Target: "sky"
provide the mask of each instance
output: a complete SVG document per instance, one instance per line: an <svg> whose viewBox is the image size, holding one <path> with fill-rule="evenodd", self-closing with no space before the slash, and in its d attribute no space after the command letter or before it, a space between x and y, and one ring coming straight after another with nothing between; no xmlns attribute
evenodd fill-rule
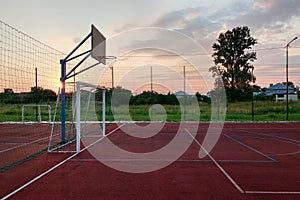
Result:
<svg viewBox="0 0 300 200"><path fill-rule="evenodd" d="M118 38L123 38L124 44L119 43L119 46L124 47L122 54L132 54L137 49L142 47L153 48L159 47L159 54L173 53L177 50L181 54L195 53L187 47L183 47L186 43L181 39L187 37L191 41L195 42L201 46L201 55L206 53L209 58L212 51L211 46L215 43L219 34L238 26L249 26L251 34L259 43L252 48L257 52L257 59L254 63L254 72L259 86L266 87L270 84L285 81L285 45L296 36L300 37L299 31L300 23L300 0L214 0L210 1L202 0L153 0L149 1L135 0L112 0L108 1L100 0L30 0L23 1L15 0L0 0L1 4L0 11L1 20L38 40L43 42L56 49L68 53L89 33L91 24L95 24L102 33L115 44ZM292 43L289 49L289 80L300 87L300 38ZM189 62L202 66L204 72L200 71L205 79L208 68L213 64L205 59L200 62L198 58L187 58ZM130 64L138 62L141 67L150 60L142 59L138 60L131 57ZM161 64L169 65L161 59L150 64L158 69ZM128 39L132 44L124 42L130 33L136 34L137 40ZM178 59L171 64L177 63L182 66L184 61ZM151 27L158 28L162 31L152 33ZM145 54L145 51L136 51L135 55ZM178 69L169 69L169 73L178 72ZM116 77L121 81L122 75L116 73ZM159 46L155 46L156 38L160 41ZM139 46L137 42L143 41L143 45ZM175 48L175 44L182 47L181 49ZM142 32L132 31L142 28ZM116 65L124 65L121 60ZM165 29L173 32L165 32Z"/></svg>

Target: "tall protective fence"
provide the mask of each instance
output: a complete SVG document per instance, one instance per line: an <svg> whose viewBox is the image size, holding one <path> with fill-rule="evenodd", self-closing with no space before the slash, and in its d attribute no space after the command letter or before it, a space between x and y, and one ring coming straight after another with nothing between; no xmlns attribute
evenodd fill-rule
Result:
<svg viewBox="0 0 300 200"><path fill-rule="evenodd" d="M5 170L46 150L48 144L52 118L54 113L55 103L57 99L58 91L60 84L59 78L60 76L60 68L59 61L65 54L39 41L0 20L0 109L0 167L0 171Z"/></svg>

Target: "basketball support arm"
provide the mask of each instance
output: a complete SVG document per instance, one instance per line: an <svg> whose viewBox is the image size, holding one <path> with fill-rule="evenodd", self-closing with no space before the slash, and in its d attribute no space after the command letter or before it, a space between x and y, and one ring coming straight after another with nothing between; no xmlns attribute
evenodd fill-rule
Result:
<svg viewBox="0 0 300 200"><path fill-rule="evenodd" d="M68 79L78 74L94 67L101 63L101 61L100 61L95 64L72 75L70 74L73 72L91 55L92 50L87 51L73 57L71 57L92 35L92 32L91 32L70 52L64 59L60 60L61 68L61 79L60 77L61 85L61 95L62 101L61 110L61 143L66 143L66 123L65 125L66 119L66 100L65 81ZM80 57L86 55L82 60L77 63L77 65L72 68L67 74L66 69L67 62Z"/></svg>

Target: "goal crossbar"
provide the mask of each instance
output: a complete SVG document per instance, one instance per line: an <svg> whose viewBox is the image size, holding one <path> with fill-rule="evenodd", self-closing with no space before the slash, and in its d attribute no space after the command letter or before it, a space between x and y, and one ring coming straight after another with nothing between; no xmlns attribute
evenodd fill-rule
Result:
<svg viewBox="0 0 300 200"><path fill-rule="evenodd" d="M80 151L81 130L81 88L82 86L91 87L97 89L101 89L102 91L102 134L103 138L105 135L106 123L105 110L106 108L105 103L106 105L105 99L106 99L105 95L106 91L104 87L100 87L92 84L81 82L77 82L75 83L76 85L76 109L75 107L76 113L76 137L76 152L79 153Z"/></svg>

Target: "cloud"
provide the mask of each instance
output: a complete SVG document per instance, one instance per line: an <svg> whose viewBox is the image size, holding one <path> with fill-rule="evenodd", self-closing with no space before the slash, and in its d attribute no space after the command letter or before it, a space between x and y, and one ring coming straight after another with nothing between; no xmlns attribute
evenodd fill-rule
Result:
<svg viewBox="0 0 300 200"><path fill-rule="evenodd" d="M251 31L255 37L259 39L259 43L270 43L273 45L284 39L284 37L279 35L288 30L291 32L295 31L298 27L292 25L291 20L300 18L299 13L300 1L296 0L287 0L283 1L271 0L261 0L245 1L234 1L229 4L222 5L222 7L215 5L208 7L203 6L186 8L185 9L172 11L165 14L152 23L150 26L166 28L176 30L198 41L207 51L211 51L211 46L216 40L221 31L225 31L233 28L237 26L242 26L246 25L250 27ZM137 27L137 24L127 24L116 31L117 33Z"/></svg>
<svg viewBox="0 0 300 200"><path fill-rule="evenodd" d="M220 7L218 4L207 7L202 6L186 8L185 9L172 11L165 14L149 25L151 26L160 27L178 31L195 40L205 48L206 52L212 52L211 45L215 42L219 34L238 26L249 26L251 30L251 34L258 40L258 44L253 49L259 49L270 48L270 50L262 51L257 51L258 59L255 63L257 66L257 74L262 84L268 84L271 79L273 82L272 72L275 78L281 78L282 68L285 63L285 57L284 48L276 49L283 46L291 39L299 33L300 19L300 0L254 0L250 1L244 0L235 0L228 4L224 4ZM184 41L176 41L176 39L166 37L160 35L158 40L149 40L145 39L131 43L129 48L143 46L155 46L155 44L166 45L172 49L178 46L182 47L180 53L189 52L189 47L185 45ZM290 59L294 63L300 63L300 55ZM298 46L300 40L292 44ZM265 79L262 77L272 77ZM300 84L299 80L296 84Z"/></svg>
<svg viewBox="0 0 300 200"><path fill-rule="evenodd" d="M264 42L271 42L275 43L284 38L279 34L285 33L285 37L287 34L291 34L296 31L296 27L292 27L293 19L295 18L299 19L300 17L299 13L300 9L300 1L296 0L287 0L283 1L273 0L255 0L246 10L244 7L243 11L234 16L226 22L230 28L239 25L245 25L249 26L258 37ZM238 7L233 5L232 8L233 10Z"/></svg>
<svg viewBox="0 0 300 200"><path fill-rule="evenodd" d="M153 23L152 26L156 26L170 29L174 29L194 39L202 45L206 50L210 49L212 43L216 37L217 33L215 32L221 28L222 28L222 25L211 20L209 16L211 12L215 12L217 8L194 7L196 8L189 8L177 11L170 12L166 14Z"/></svg>
<svg viewBox="0 0 300 200"><path fill-rule="evenodd" d="M138 25L136 24L128 23L130 24L126 24L119 28L114 30L115 33L121 33L121 32L130 30L138 27Z"/></svg>
<svg viewBox="0 0 300 200"><path fill-rule="evenodd" d="M300 18L299 14L300 4L300 0L287 0L283 1L273 0L263 0L247 1L234 1L226 6L222 7L215 6L207 7L199 7L191 8L169 12L153 23L153 25L168 28L175 28L190 36L198 35L198 37L208 39L216 38L218 33L224 28L231 29L237 26L242 26L246 25L250 27L253 32L260 37L261 37L262 41L270 41L274 35L278 35L287 31L294 31L298 28L292 25L292 20ZM278 41L277 37L276 41Z"/></svg>
<svg viewBox="0 0 300 200"><path fill-rule="evenodd" d="M176 28L181 28L186 22L186 21L184 17L184 10L182 11L174 11L167 14L162 17L151 25L161 27Z"/></svg>

